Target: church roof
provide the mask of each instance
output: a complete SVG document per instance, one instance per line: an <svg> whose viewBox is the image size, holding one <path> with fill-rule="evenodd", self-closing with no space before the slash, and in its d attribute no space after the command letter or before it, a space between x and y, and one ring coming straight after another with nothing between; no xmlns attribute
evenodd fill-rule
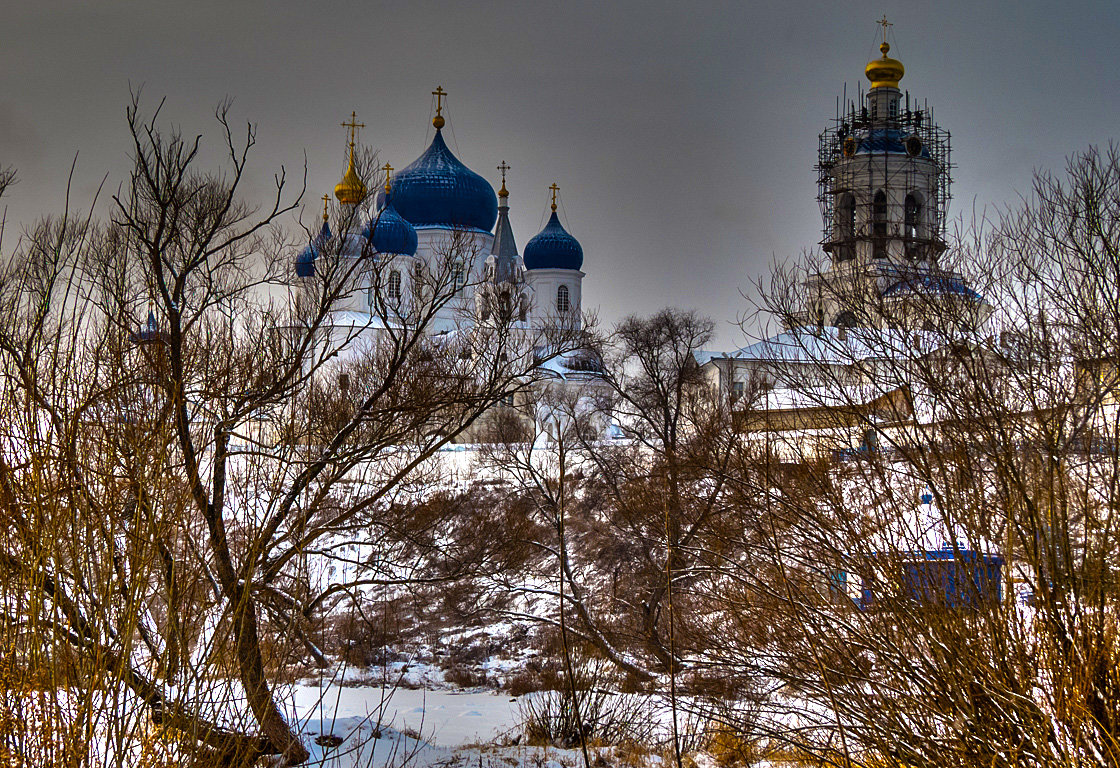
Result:
<svg viewBox="0 0 1120 768"><path fill-rule="evenodd" d="M982 296L967 285L964 281L951 276L930 274L910 275L895 283L882 292L883 297L890 297L905 294L945 294L962 296L972 301L983 301Z"/></svg>
<svg viewBox="0 0 1120 768"><path fill-rule="evenodd" d="M872 60L865 66L865 75L871 82L871 88L885 87L898 88L899 82L905 74L905 68L901 62L887 55L890 49L889 43L884 39L880 47L881 58Z"/></svg>
<svg viewBox="0 0 1120 768"><path fill-rule="evenodd" d="M161 334L153 311L150 308L145 325L138 331L131 333L131 339L134 343L143 344L161 340Z"/></svg>
<svg viewBox="0 0 1120 768"><path fill-rule="evenodd" d="M905 141L913 134L897 128L874 128L856 136L858 143L855 154L894 154L909 155ZM919 139L917 156L928 159L930 155L928 148Z"/></svg>
<svg viewBox="0 0 1120 768"><path fill-rule="evenodd" d="M508 217L509 205L499 207L499 217L495 230L491 254L503 258L515 258L517 254L517 248L513 232Z"/></svg>
<svg viewBox="0 0 1120 768"><path fill-rule="evenodd" d="M856 361L880 359L903 359L912 354L915 346L927 352L944 346L945 338L935 333L926 331L910 332L880 329L840 328L825 326L789 330L731 352L726 357L738 360L785 364L805 363L810 364L847 365ZM697 359L702 364L719 357L708 352L704 360Z"/></svg>
<svg viewBox="0 0 1120 768"><path fill-rule="evenodd" d="M416 253L418 245L417 233L414 227L400 215L393 204L391 196L387 196L383 207L368 223L364 233L378 253L387 254L397 254L410 256Z"/></svg>
<svg viewBox="0 0 1120 768"><path fill-rule="evenodd" d="M332 236L328 222L324 220L320 231L311 241L297 256L295 260L295 270L298 277L310 277L314 275L314 262L318 257L319 251Z"/></svg>
<svg viewBox="0 0 1120 768"><path fill-rule="evenodd" d="M556 269L579 270L583 262L583 250L579 242L563 228L559 221L555 207L545 227L526 244L524 255L525 269Z"/></svg>
<svg viewBox="0 0 1120 768"><path fill-rule="evenodd" d="M508 215L509 209L507 196L503 194L501 198L502 205L498 208L498 220L495 227L491 255L495 258L496 278L499 282L511 280L516 272L516 266L518 253L514 236ZM505 188L503 183L503 193Z"/></svg>
<svg viewBox="0 0 1120 768"><path fill-rule="evenodd" d="M493 189L487 181L464 165L450 150L443 139L441 130L437 129L433 141L418 159L398 173L393 180L393 204L403 218L416 227L435 226L465 228L489 232L494 225L497 214L497 200ZM385 192L378 195L378 205L384 204Z"/></svg>

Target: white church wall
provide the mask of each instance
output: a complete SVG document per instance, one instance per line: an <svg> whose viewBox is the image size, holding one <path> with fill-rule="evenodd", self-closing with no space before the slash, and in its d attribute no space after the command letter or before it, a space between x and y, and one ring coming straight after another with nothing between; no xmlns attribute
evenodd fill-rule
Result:
<svg viewBox="0 0 1120 768"><path fill-rule="evenodd" d="M552 269L537 269L526 272L533 294L532 316L534 324L538 327L574 324L575 329L581 327L582 287L583 272L576 270ZM561 312L557 305L558 292L561 286L567 288L569 307L568 312Z"/></svg>

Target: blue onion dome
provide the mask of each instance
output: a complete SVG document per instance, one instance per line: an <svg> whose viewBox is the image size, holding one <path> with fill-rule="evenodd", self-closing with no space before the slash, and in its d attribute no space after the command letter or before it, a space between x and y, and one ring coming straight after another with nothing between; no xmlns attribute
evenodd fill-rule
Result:
<svg viewBox="0 0 1120 768"><path fill-rule="evenodd" d="M400 215L393 204L391 196L386 195L384 205L376 215L371 219L366 228L364 234L376 251L383 254L415 255L418 245L417 233L414 227Z"/></svg>
<svg viewBox="0 0 1120 768"><path fill-rule="evenodd" d="M319 254L320 249L329 241L332 235L326 216L325 216L319 233L312 239L308 246L297 255L295 262L295 270L298 277L310 277L314 275L314 264Z"/></svg>
<svg viewBox="0 0 1120 768"><path fill-rule="evenodd" d="M579 270L583 262L583 251L579 242L564 229L559 220L554 206L550 219L544 228L525 245L523 256L525 268L529 270L540 269L556 269Z"/></svg>
<svg viewBox="0 0 1120 768"><path fill-rule="evenodd" d="M393 180L393 205L402 217L416 227L431 226L443 226L472 229L489 232L497 219L497 201L494 190L486 180L466 167L450 150L444 141L438 126L432 143L418 159L398 173ZM381 192L378 197L378 206L384 205L385 193Z"/></svg>

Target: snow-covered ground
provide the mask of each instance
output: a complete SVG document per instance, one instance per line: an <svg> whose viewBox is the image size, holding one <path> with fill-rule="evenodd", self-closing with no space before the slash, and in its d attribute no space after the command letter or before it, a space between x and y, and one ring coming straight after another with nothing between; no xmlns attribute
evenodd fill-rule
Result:
<svg viewBox="0 0 1120 768"><path fill-rule="evenodd" d="M306 733L315 736L325 733L344 736L362 723L418 734L433 744L445 747L456 747L508 738L518 722L517 702L507 694L491 692L464 692L441 690L394 689L380 686L360 687L298 685L293 692L293 705Z"/></svg>
<svg viewBox="0 0 1120 768"><path fill-rule="evenodd" d="M501 693L411 689L376 686L317 685L305 683L295 686L290 703L312 757L308 765L338 768L380 767L451 768L455 766L501 766L541 768L573 768L583 762L578 750L549 747L530 747L518 744L519 709L517 700ZM327 746L335 739L338 746Z"/></svg>

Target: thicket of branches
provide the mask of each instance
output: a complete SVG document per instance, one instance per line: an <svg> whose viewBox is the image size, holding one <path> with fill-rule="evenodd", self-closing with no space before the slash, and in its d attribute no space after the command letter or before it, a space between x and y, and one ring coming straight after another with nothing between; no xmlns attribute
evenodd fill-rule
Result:
<svg viewBox="0 0 1120 768"><path fill-rule="evenodd" d="M227 160L213 171L200 166L201 139L162 129L159 110L145 118L136 99L127 111L133 170L114 198L108 222L68 210L29 229L5 261L0 279L0 591L5 609L3 659L15 719L50 725L50 734L10 730L8 743L27 760L132 763L160 752L246 765L267 754L297 765L309 754L276 689L297 664L327 661L316 639L325 615L365 584L409 581L407 553L424 543L400 507L435 477L434 454L510 393L531 384L540 349L562 354L565 339L516 339L501 319L438 337L429 330L437 313L458 303L455 266L474 257L467 238L450 233L436 260L412 276L418 287L409 306L379 289L384 264L366 243L357 254L346 236L319 243L315 275L297 285L290 264L299 244L282 236L282 218L298 206L303 192L290 193L283 169L276 177L274 197L259 208L239 195L256 136L252 125L239 138L224 105L215 115ZM339 302L371 285L374 340L330 321ZM334 224L342 234L361 224L363 205L339 211ZM448 556L444 575L457 569Z"/></svg>
<svg viewBox="0 0 1120 768"><path fill-rule="evenodd" d="M767 753L835 765L1116 765L1118 757L1117 534L1120 355L1120 158L1114 150L1076 155L1063 176L1040 175L1028 201L957 244L943 259L974 279L991 311L918 292L923 322L871 291L853 307L861 326L847 331L801 327L801 364L757 369L737 402L717 395L691 357L706 341L711 327L695 315L675 310L622 323L600 350L607 367L596 402L616 419L626 440L584 440L572 405L565 439L550 442L554 463L534 465L523 441L503 460L542 516L530 542L553 556L542 559L540 577L555 573L549 595L566 608L565 631L617 666L635 684L661 691L682 682L690 707L703 707L715 744L734 732L755 760ZM803 283L829 284L821 264L808 260L775 277L763 308L788 327L805 317ZM795 428L767 422L767 408L797 392L805 417ZM927 553L940 550L952 558L930 566Z"/></svg>
<svg viewBox="0 0 1120 768"><path fill-rule="evenodd" d="M200 140L165 131L134 102L127 113L134 165L105 222L68 210L27 230L5 259L0 281L0 595L3 602L0 723L5 750L49 764L102 758L126 764L187 756L245 764L267 757L298 765L309 753L276 690L296 670L347 654L337 637L347 612L402 593L472 619L509 615L551 628L558 639L562 715L590 763L586 701L606 702L582 667L612 665L620 688L669 694L674 762L703 743L733 762L792 755L824 765L1104 766L1120 763L1117 598L1120 392L1120 158L1114 150L1074 156L1064 176L1039 175L1029 201L944 255L958 271L978 277L991 313L917 292L924 323L872 291L850 308L860 327L843 332L801 327L802 364L757 370L733 401L695 356L711 340L712 322L679 309L624 321L602 338L564 332L529 339L500 318L432 335L434 318L457 303L456 264L474 259L469 239L452 233L407 304L381 290L385 262L343 236L320 244L314 276L295 285L281 219L301 203L280 173L273 198L257 209L238 195L255 133L237 138L225 107L216 113L227 161L213 172L199 167ZM485 491L451 489L436 454L486 418ZM803 283L830 284L812 259L776 274L762 308L787 327L806 317ZM377 343L332 324L332 310L370 285ZM586 387L550 384L541 363L579 347ZM793 392L814 417L791 428L769 422L768 407ZM944 541L954 559L929 583L916 565ZM1004 561L998 580L980 585L972 566L996 555ZM356 226L361 207L336 213L336 232ZM707 743L685 732L703 723ZM0 194L15 180L1 172Z"/></svg>
<svg viewBox="0 0 1120 768"><path fill-rule="evenodd" d="M736 610L748 612L761 603L772 609L767 642L758 645L757 669L784 685L770 724L796 722L794 741L839 761L887 757L906 765L1114 765L1117 760L1117 580L1117 369L1120 196L1120 157L1114 150L1075 155L1064 176L1041 175L1027 204L998 218L987 235L962 243L951 257L975 274L993 311L990 318L929 296L922 309L932 321L921 334L891 329L891 303L869 300L859 309L870 329L827 337L829 363L779 374L773 385L831 394L835 419L819 428L813 457L799 455L781 435L766 432L756 442L755 472L763 482L761 541L743 542L767 568L738 564L721 570L742 589ZM940 581L920 582L914 559L943 541L959 559L971 552L1003 557L1002 599L996 599L976 581L971 565L956 568L955 598L945 597ZM843 572L871 590L874 605L862 609L830 579ZM791 291L771 293L768 306L781 320L793 319L802 299ZM875 430L877 445L842 452L869 430ZM734 632L717 647L738 648L746 638ZM897 394L868 410L868 398L890 392Z"/></svg>

